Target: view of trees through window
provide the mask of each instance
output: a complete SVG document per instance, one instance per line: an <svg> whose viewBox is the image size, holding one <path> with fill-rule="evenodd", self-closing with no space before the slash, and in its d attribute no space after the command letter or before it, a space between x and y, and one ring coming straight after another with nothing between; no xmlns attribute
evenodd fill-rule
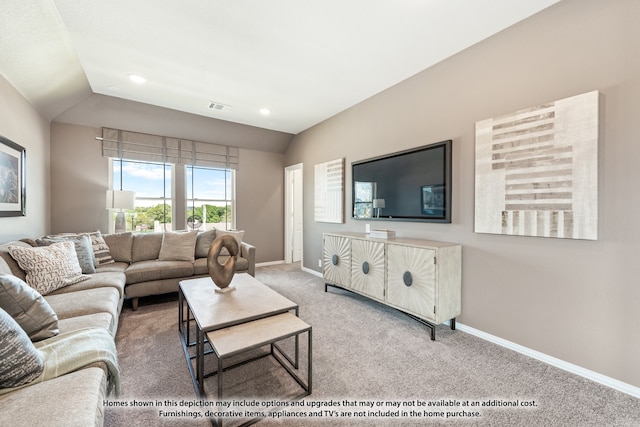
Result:
<svg viewBox="0 0 640 427"><path fill-rule="evenodd" d="M212 228L229 229L234 227L233 205L234 201L234 172L226 169L186 166L185 174L186 190L178 193L172 186L173 168L185 166L158 163L113 159L113 177L112 188L116 190L121 189L135 191L135 208L127 212L127 231L139 232L164 231L184 228L183 224L173 224L172 207L180 205L175 202L176 193L186 198L181 205L186 207L187 229L207 230Z"/></svg>
<svg viewBox="0 0 640 427"><path fill-rule="evenodd" d="M234 199L234 176L233 171L227 169L187 166L186 171L187 193L187 222L188 228L193 229L207 230L215 228L224 230L234 228L234 220L232 208Z"/></svg>

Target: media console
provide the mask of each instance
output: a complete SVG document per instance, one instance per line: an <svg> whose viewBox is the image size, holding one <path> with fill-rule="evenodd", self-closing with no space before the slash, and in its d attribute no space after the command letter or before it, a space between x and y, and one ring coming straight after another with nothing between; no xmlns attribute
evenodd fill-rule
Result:
<svg viewBox="0 0 640 427"><path fill-rule="evenodd" d="M325 293L328 286L338 287L357 293L404 312L429 327L431 331L431 339L435 341L435 326L449 320L451 329L455 329L455 319L461 312L461 246L456 244L416 239L399 238L387 239L373 238L363 233L324 233L323 238L323 276L325 283Z"/></svg>

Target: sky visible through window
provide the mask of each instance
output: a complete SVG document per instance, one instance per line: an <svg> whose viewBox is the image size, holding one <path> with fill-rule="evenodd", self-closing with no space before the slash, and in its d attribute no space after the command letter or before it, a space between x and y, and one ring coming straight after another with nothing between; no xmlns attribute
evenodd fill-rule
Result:
<svg viewBox="0 0 640 427"><path fill-rule="evenodd" d="M223 169L216 169L192 167L187 167L187 174L186 178L187 186L187 198L192 199L194 195L196 199L205 200L215 200L222 201L231 199L232 191L232 185L231 172Z"/></svg>
<svg viewBox="0 0 640 427"><path fill-rule="evenodd" d="M141 206L153 206L158 204L158 199L165 197L170 200L171 198L171 165L126 161L122 161L122 169L121 162L114 160L113 165L114 189L120 189L120 177L122 180L122 189L127 190L132 190L136 192L136 205ZM155 201L149 200L141 200L144 198L155 198Z"/></svg>
<svg viewBox="0 0 640 427"><path fill-rule="evenodd" d="M137 206L155 206L159 200L165 197L170 201L172 196L171 189L172 170L170 164L114 160L113 165L114 189L120 189L120 178L122 182L122 189L136 191ZM191 200L195 194L196 199L206 201L219 201L223 203L213 203L224 205L224 201L232 199L232 184L231 171L222 169L186 167L187 199ZM143 200L146 198L152 198L157 200Z"/></svg>

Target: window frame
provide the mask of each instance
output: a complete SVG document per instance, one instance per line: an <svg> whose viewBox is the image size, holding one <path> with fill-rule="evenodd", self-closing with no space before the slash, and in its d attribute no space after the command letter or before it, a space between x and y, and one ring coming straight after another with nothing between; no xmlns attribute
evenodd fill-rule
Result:
<svg viewBox="0 0 640 427"><path fill-rule="evenodd" d="M237 202L236 195L236 170L229 168L228 169L212 167L189 165L181 165L177 164L115 158L109 158L108 166L109 184L109 190L120 189L120 185L116 185L115 179L117 178L114 165L121 162L159 165L170 166L171 176L170 175L171 184L170 193L160 197L141 197L136 195L135 200L145 200L152 201L156 200L160 203L168 203L171 207L171 217L170 230L153 230L157 231L184 230L191 230L187 224L188 214L188 210L192 205L192 199L188 198L189 193L187 187L189 185L188 178L187 168L225 170L229 172L231 180L230 189L231 193L230 198L224 200L195 198L194 202L201 202L205 205L208 201L230 203L226 205L231 207L230 229L236 228L236 220L237 216L236 211ZM109 233L115 232L115 222L110 220L108 226ZM136 188L122 188L126 190L136 191ZM165 190L166 188L166 175L165 177ZM136 233L139 231L133 230L131 231ZM130 221L129 216L126 221Z"/></svg>

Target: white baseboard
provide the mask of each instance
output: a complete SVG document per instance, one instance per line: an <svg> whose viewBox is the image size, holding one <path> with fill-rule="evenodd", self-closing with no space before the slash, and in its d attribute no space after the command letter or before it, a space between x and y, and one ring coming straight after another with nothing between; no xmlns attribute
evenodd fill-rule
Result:
<svg viewBox="0 0 640 427"><path fill-rule="evenodd" d="M303 266L302 265L301 269L306 272L318 277L322 278L323 276L323 274L321 273Z"/></svg>
<svg viewBox="0 0 640 427"><path fill-rule="evenodd" d="M285 263L284 260L280 260L276 261L273 261L257 263L255 265L256 267L260 267L267 266L284 264Z"/></svg>
<svg viewBox="0 0 640 427"><path fill-rule="evenodd" d="M520 345L465 325L456 321L456 329L465 332L501 346L533 358L558 368L580 376L640 399L640 388L631 385L615 379L581 367Z"/></svg>

